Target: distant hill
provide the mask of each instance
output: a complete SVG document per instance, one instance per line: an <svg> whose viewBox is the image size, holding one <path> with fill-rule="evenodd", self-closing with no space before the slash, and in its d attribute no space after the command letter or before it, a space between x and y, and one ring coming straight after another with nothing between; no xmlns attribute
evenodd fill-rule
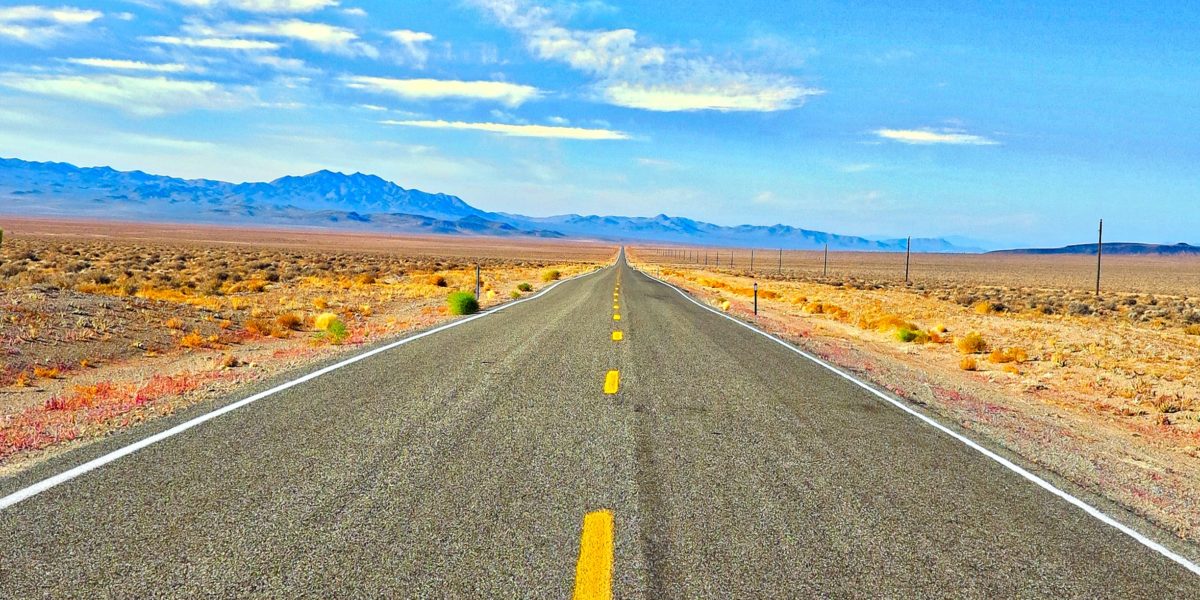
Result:
<svg viewBox="0 0 1200 600"><path fill-rule="evenodd" d="M301 176L285 176L270 182L232 183L203 179L184 179L149 174L139 171L123 172L107 167L78 167L66 163L36 162L0 158L0 212L12 214L220 224L272 224L286 226L312 226L411 233L582 238L721 246L820 250L827 242L832 250L903 251L907 242L901 238L880 240L809 230L781 224L769 226L743 225L730 227L661 214L655 217L597 216L567 215L540 217L482 211L455 196L405 188L371 174L346 174L324 170ZM937 238L912 240L914 252L973 252L978 250Z"/></svg>
<svg viewBox="0 0 1200 600"><path fill-rule="evenodd" d="M661 213L655 217L585 216L574 214L545 217L531 217L497 213L510 224L551 229L571 235L620 239L633 239L684 244L812 250L822 249L827 242L832 249L846 251L873 251L896 252L905 250L906 239L877 240L803 229L781 224L769 226L742 225L736 226L722 226L681 217L672 217ZM917 252L975 252L979 249L959 247L943 239L921 239L913 238L913 250Z"/></svg>
<svg viewBox="0 0 1200 600"><path fill-rule="evenodd" d="M1172 245L1118 242L1120 243L1104 243L1103 249L1105 255L1200 255L1200 247L1183 243ZM1018 249L995 251L990 254L1058 255L1095 255L1097 251L1097 243L1072 245L1060 248Z"/></svg>

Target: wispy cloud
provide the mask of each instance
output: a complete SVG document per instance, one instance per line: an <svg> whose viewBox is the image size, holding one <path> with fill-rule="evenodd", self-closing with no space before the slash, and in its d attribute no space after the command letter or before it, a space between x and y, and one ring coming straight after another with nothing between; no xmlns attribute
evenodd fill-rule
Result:
<svg viewBox="0 0 1200 600"><path fill-rule="evenodd" d="M680 169L681 167L678 163L671 161L662 159L643 157L635 158L636 163L644 167L667 171Z"/></svg>
<svg viewBox="0 0 1200 600"><path fill-rule="evenodd" d="M238 38L202 37L154 36L148 36L141 39L152 43L197 48L248 51L270 51L280 49L280 44L263 40L242 39Z"/></svg>
<svg viewBox="0 0 1200 600"><path fill-rule="evenodd" d="M969 134L959 130L922 128L923 129L879 129L873 133L882 138L907 144L920 145L942 144L955 145L996 145L1000 142L979 135Z"/></svg>
<svg viewBox="0 0 1200 600"><path fill-rule="evenodd" d="M185 26L184 31L190 35L220 38L261 37L299 41L322 51L351 55L359 54L372 57L377 56L378 52L374 47L361 41L355 32L347 28L328 24L297 19L285 19L254 23L238 23L228 22L210 26L193 23Z"/></svg>
<svg viewBox="0 0 1200 600"><path fill-rule="evenodd" d="M820 93L815 91L786 85L771 85L761 81L746 80L742 81L728 80L721 84L707 83L703 79L684 82L655 84L637 83L613 83L603 89L604 98L614 105L666 112L706 110L727 111L749 111L770 112L791 108L803 97Z"/></svg>
<svg viewBox="0 0 1200 600"><path fill-rule="evenodd" d="M231 8L247 12L266 13L304 13L316 11L327 7L336 6L340 3L336 0L172 0L178 4L199 8L209 9L214 8Z"/></svg>
<svg viewBox="0 0 1200 600"><path fill-rule="evenodd" d="M754 72L733 64L721 64L709 57L697 56L685 49L642 43L633 29L587 31L567 28L556 22L548 8L520 0L473 0L476 4L489 11L500 25L520 34L533 54L542 59L560 62L597 78L596 89L601 99L615 105L654 111L754 111L767 112L791 109L802 105L808 97L820 94L821 90L804 86L789 76Z"/></svg>
<svg viewBox="0 0 1200 600"><path fill-rule="evenodd" d="M388 32L388 36L400 44L409 59L419 67L423 67L428 59L429 51L426 45L435 39L432 34L425 32L421 32L405 29L401 29Z"/></svg>
<svg viewBox="0 0 1200 600"><path fill-rule="evenodd" d="M139 145L182 151L192 151L209 150L217 148L217 145L210 142L155 136L151 136L129 133L122 135L124 141Z"/></svg>
<svg viewBox="0 0 1200 600"><path fill-rule="evenodd" d="M115 107L128 113L140 116L153 116L196 109L212 109L236 107L247 103L252 99L253 91L243 88L234 90L213 82L176 80L163 77L138 77L108 74L87 76L81 75L65 75L53 76L7 73L0 75L0 85L23 92Z"/></svg>
<svg viewBox="0 0 1200 600"><path fill-rule="evenodd" d="M83 27L102 17L103 13L98 11L67 7L52 8L33 5L0 7L0 39L5 38L19 42L34 45L44 45L64 36L73 30Z"/></svg>
<svg viewBox="0 0 1200 600"><path fill-rule="evenodd" d="M531 86L492 81L470 81L423 79L398 79L364 76L350 76L343 79L348 87L361 90L389 94L412 100L426 100L446 98L457 98L498 102L511 107L515 107L539 96L539 90Z"/></svg>
<svg viewBox="0 0 1200 600"><path fill-rule="evenodd" d="M90 58L67 58L66 62L79 65L103 69L133 71L140 71L166 73L180 73L188 70L187 65L176 63L149 63L138 61L118 59Z"/></svg>
<svg viewBox="0 0 1200 600"><path fill-rule="evenodd" d="M274 69L280 71L304 74L316 74L321 70L308 66L302 59L281 57L273 54L257 54L250 57L250 61L256 64Z"/></svg>
<svg viewBox="0 0 1200 600"><path fill-rule="evenodd" d="M439 129L448 129L481 131L516 137L554 138L580 140L623 140L630 139L629 135L623 132L611 130L539 125L519 125L498 123L433 120L385 120L380 123L387 125Z"/></svg>

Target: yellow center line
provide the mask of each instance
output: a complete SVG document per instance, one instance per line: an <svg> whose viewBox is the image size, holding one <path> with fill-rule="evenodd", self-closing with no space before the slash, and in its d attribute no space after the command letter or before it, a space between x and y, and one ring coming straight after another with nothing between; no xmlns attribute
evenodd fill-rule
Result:
<svg viewBox="0 0 1200 600"><path fill-rule="evenodd" d="M615 370L609 370L606 375L604 385L604 393L607 395L612 395L617 393L619 389L619 371Z"/></svg>
<svg viewBox="0 0 1200 600"><path fill-rule="evenodd" d="M611 510L599 510L585 514L580 544L580 551L577 564L573 600L608 600L612 598L613 532L613 514Z"/></svg>
<svg viewBox="0 0 1200 600"><path fill-rule="evenodd" d="M614 310L618 310L620 308L619 305L620 304L614 304L613 307Z"/></svg>
<svg viewBox="0 0 1200 600"><path fill-rule="evenodd" d="M620 321L621 319L621 315L619 314L614 314L613 316L613 320L616 321Z"/></svg>
<svg viewBox="0 0 1200 600"><path fill-rule="evenodd" d="M615 341L622 341L623 339L623 332L618 330L612 332L612 340Z"/></svg>

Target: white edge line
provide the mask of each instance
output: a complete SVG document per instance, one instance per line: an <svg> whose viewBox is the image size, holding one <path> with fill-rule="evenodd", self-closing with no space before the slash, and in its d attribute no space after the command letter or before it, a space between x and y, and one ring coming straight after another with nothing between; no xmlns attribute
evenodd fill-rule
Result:
<svg viewBox="0 0 1200 600"><path fill-rule="evenodd" d="M877 389L848 373L776 336L700 302L675 285L653 276L639 269L634 269L647 277L673 289L682 296L698 306L768 338L843 378L964 444L1058 497L1075 506L1091 516L1125 534L1150 549L1182 566L1196 575L1200 575L1200 566L1111 517L1100 510L992 451Z"/></svg>
<svg viewBox="0 0 1200 600"><path fill-rule="evenodd" d="M564 283L603 271L605 267L559 281L530 297L502 304L491 309L393 342L317 370L298 378L211 411L156 434L108 453L0 498L0 510L4 510L18 503L121 458L237 409L365 359L425 337L487 316L516 305L539 298Z"/></svg>

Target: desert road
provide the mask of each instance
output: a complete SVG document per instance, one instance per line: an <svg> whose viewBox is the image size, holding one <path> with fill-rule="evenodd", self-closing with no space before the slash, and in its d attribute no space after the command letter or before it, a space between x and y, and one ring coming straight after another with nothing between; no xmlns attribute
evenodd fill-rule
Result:
<svg viewBox="0 0 1200 600"><path fill-rule="evenodd" d="M697 305L673 289L629 267L621 257L614 266L561 284L538 297L388 349L258 399L0 508L0 597L99 597L700 598L893 597L1200 598L1200 575L929 424L749 328ZM214 410L211 404L83 447L0 482L1 498Z"/></svg>

